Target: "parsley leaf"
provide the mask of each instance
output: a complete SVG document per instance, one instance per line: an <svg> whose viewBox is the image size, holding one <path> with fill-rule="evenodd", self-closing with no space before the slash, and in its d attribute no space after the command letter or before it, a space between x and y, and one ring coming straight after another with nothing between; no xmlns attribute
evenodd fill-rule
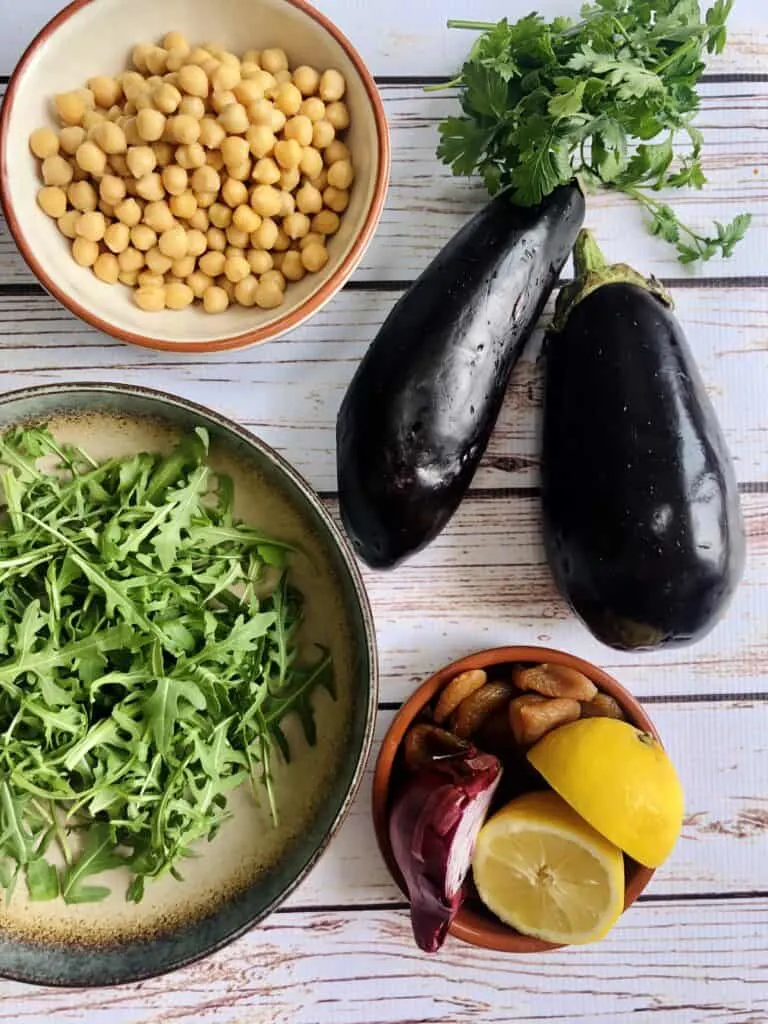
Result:
<svg viewBox="0 0 768 1024"><path fill-rule="evenodd" d="M682 263L730 256L749 225L749 214L741 214L728 226L715 225L709 234L700 233L679 221L671 207L652 198L656 191L687 187L700 189L707 183L701 161L702 137L692 122L699 105L696 87L704 66L704 54L721 52L727 40L726 25L734 0L716 0L703 18L698 0L600 0L582 5L580 22L558 17L550 22L533 13L515 22L448 21L451 27L481 32L458 76L446 85L458 88L463 117L449 117L441 123L438 155L458 176L480 175L490 195L511 186L516 203L533 206L559 186L579 177L588 185L619 190L643 204L650 213L649 230L675 246ZM689 152L678 143L688 137Z"/></svg>

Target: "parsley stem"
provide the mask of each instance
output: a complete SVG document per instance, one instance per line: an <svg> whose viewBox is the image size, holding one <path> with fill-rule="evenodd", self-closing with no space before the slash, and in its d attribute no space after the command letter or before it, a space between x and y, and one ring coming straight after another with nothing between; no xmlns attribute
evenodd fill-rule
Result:
<svg viewBox="0 0 768 1024"><path fill-rule="evenodd" d="M641 189L633 186L625 186L619 189L625 194L638 201L654 214L661 210L666 206L663 202L653 199ZM680 230L691 238L698 244L705 240L704 236L698 233L683 222L675 215L675 222Z"/></svg>

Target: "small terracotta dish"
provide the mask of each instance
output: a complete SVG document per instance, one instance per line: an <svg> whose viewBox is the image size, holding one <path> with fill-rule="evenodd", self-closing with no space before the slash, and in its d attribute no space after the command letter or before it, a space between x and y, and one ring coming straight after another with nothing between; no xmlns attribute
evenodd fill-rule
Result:
<svg viewBox="0 0 768 1024"><path fill-rule="evenodd" d="M312 316L342 288L357 266L373 236L382 211L389 178L390 148L384 108L372 77L354 46L325 15L303 0L74 0L45 26L23 55L8 85L0 117L0 198L11 232L26 262L45 288L78 317L121 340L149 348L186 352L233 350L280 336ZM81 88L95 75L116 75L128 69L132 46L141 43L156 43L171 31L181 32L194 44L216 43L241 56L247 49L284 48L292 68L304 64L321 69L334 68L344 74L350 125L344 139L351 151L356 176L339 231L328 239L329 261L323 270L290 283L282 306L270 310L232 305L225 312L208 315L198 302L182 311L146 312L136 307L131 289L121 284L108 285L73 260L69 242L36 203L41 182L39 164L30 151L29 135L37 127L61 128L53 113L54 95Z"/></svg>
<svg viewBox="0 0 768 1024"><path fill-rule="evenodd" d="M630 723L660 740L655 727L637 700L607 673L581 658L560 651L540 647L511 646L485 650L468 656L441 669L418 688L398 712L384 738L375 769L373 784L373 817L378 844L391 875L406 896L407 888L393 857L388 834L388 822L391 803L404 779L401 746L405 734L443 687L459 673L475 669L490 669L501 665L546 663L568 666L586 674L602 692L616 699ZM522 934L503 923L484 907L477 897L470 894L450 927L450 935L473 945L507 953L536 953L560 947ZM653 870L640 865L625 856L626 883L625 910L635 901L654 875Z"/></svg>

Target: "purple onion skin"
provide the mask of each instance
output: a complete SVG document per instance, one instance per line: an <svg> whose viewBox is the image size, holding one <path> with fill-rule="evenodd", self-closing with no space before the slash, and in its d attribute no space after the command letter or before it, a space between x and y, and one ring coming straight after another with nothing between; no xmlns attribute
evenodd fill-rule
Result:
<svg viewBox="0 0 768 1024"><path fill-rule="evenodd" d="M470 869L474 845L501 776L501 765L498 759L470 748L463 756L434 762L433 767L409 777L395 803L389 820L389 837L395 859L406 883L411 905L411 918L414 936L419 947L426 952L435 952L442 946L449 928L465 897L465 882Z"/></svg>

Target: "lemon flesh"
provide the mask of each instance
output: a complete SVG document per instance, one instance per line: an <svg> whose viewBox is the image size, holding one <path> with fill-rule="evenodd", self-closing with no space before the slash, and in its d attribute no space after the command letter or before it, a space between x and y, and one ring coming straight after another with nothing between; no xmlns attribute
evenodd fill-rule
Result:
<svg viewBox="0 0 768 1024"><path fill-rule="evenodd" d="M623 911L625 884L622 852L593 829L554 792L533 792L513 800L486 822L479 834L473 857L473 876L478 893L484 904L504 922L522 933L554 943L581 944L597 941L609 931Z"/></svg>
<svg viewBox="0 0 768 1024"><path fill-rule="evenodd" d="M528 759L550 785L574 810L600 833L638 862L648 867L658 867L670 854L680 834L683 817L683 791L675 769L664 749L655 739L623 721L605 718L581 719L547 733L528 753Z"/></svg>

